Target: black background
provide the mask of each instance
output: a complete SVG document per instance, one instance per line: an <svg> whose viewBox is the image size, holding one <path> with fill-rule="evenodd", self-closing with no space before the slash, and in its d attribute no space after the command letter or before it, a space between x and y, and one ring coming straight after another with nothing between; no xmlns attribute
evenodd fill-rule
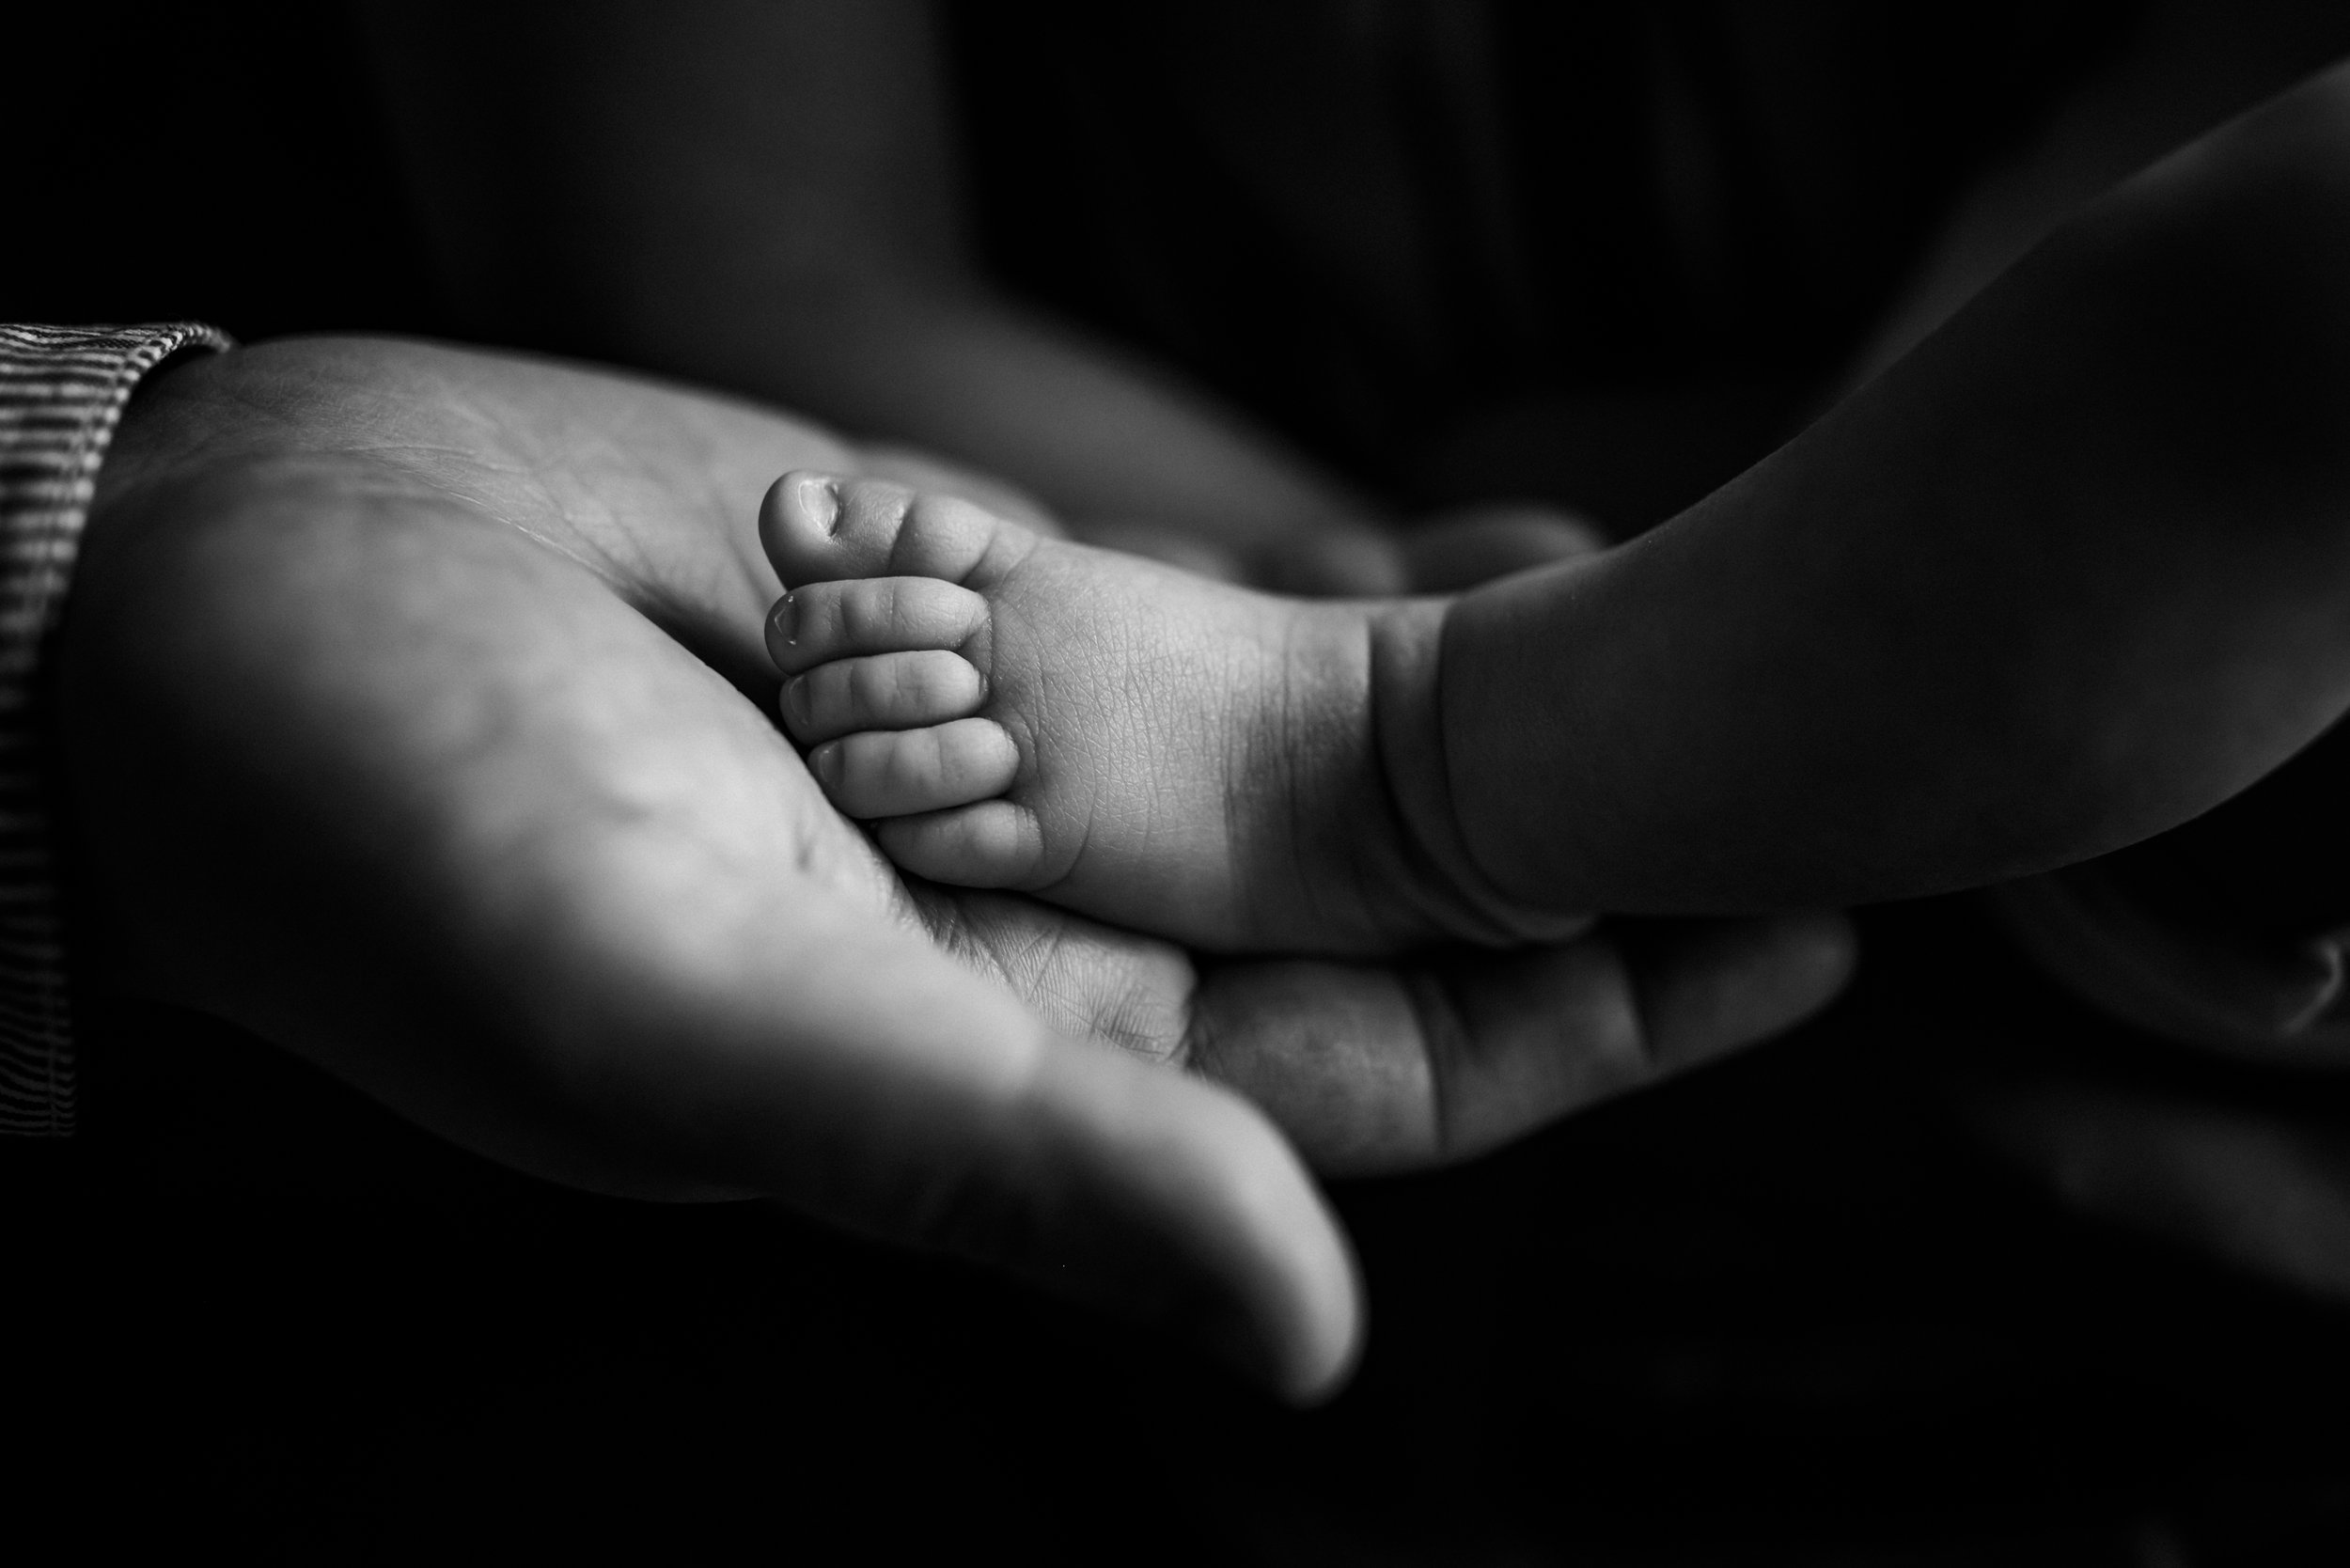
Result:
<svg viewBox="0 0 2350 1568"><path fill-rule="evenodd" d="M209 1022L92 995L85 1011L86 1133L68 1145L0 1145L5 1239L7 1556L46 1537L60 1558L200 1544L242 1561L418 1561L581 1553L676 1560L823 1560L989 1551L1062 1562L2277 1564L2350 1560L2350 1482L2338 1416L2350 1378L2341 1316L2072 1219L1980 1156L1950 1112L1969 1082L2003 1067L2143 1058L2151 1050L2047 993L1953 904L1878 912L1860 988L1796 1039L1438 1178L1350 1184L1336 1195L1361 1248L1372 1308L1370 1358L1340 1401L1309 1415L1278 1410L1183 1353L960 1266L885 1251L756 1206L666 1209L562 1193L459 1154L272 1049ZM0 255L0 318L64 321L212 320L246 337L300 330L461 331L433 290L339 14L228 7L86 9L9 36L10 213ZM2251 1091L2313 1102L2292 1083Z"/></svg>

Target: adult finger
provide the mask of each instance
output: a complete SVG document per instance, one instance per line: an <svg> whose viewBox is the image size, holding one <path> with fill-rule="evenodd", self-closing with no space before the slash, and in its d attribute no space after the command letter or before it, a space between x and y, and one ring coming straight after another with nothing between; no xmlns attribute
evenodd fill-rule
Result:
<svg viewBox="0 0 2350 1568"><path fill-rule="evenodd" d="M682 932L670 950L631 922L619 942L567 944L566 966L594 953L595 981L543 990L578 999L544 1026L592 1096L582 1109L625 1141L721 1186L773 1195L801 1210L898 1242L955 1251L1162 1325L1222 1354L1287 1398L1314 1399L1344 1378L1360 1337L1359 1299L1347 1247L1297 1156L1261 1114L1228 1091L1104 1046L1055 1036L1008 995L900 929L812 931L805 885L761 917ZM676 907L655 887L652 907Z"/></svg>
<svg viewBox="0 0 2350 1568"><path fill-rule="evenodd" d="M1287 1395L1310 1398L1342 1376L1359 1328L1347 1250L1297 1158L1261 1115L1226 1091L1055 1035L1008 992L956 964L897 903L871 847L827 808L784 739L755 706L577 564L368 461L237 468L111 516L86 567L67 672L82 861L132 982L158 996L218 1014L309 1058L449 1140L547 1178L642 1198L766 1198L908 1244L948 1247L1163 1321L1223 1350Z"/></svg>
<svg viewBox="0 0 2350 1568"><path fill-rule="evenodd" d="M1512 572L1604 549L1608 541L1604 532L1588 518L1538 503L1500 503L1457 509L1426 522L1407 534L1401 550L1411 590L1425 593L1459 591Z"/></svg>
<svg viewBox="0 0 2350 1568"><path fill-rule="evenodd" d="M1283 1128L1315 1168L1333 1175L1408 1170L1475 1156L1577 1109L1644 1086L1783 1030L1829 1000L1849 978L1855 952L1850 929L1839 916L1793 916L1753 920L1658 923L1629 938L1610 925L1560 948L1500 954L1466 954L1404 968L1308 962L1228 964L1203 976L1184 1047L1187 1066L1248 1094Z"/></svg>
<svg viewBox="0 0 2350 1568"><path fill-rule="evenodd" d="M2202 1100L2145 1087L2051 1078L2038 1081L1975 1083L1967 1097L1969 1118L2002 1155L2049 1185L2070 1207L2330 1300L2350 1302L2350 1142L2337 1126L2313 1126L2276 1113Z"/></svg>
<svg viewBox="0 0 2350 1568"><path fill-rule="evenodd" d="M1248 574L1244 559L1229 546L1191 531L1141 521L1094 518L1082 520L1072 525L1070 536L1096 547L1151 558L1199 575L1230 582L1246 582Z"/></svg>
<svg viewBox="0 0 2350 1568"><path fill-rule="evenodd" d="M1018 522L1038 533L1050 537L1063 537L1067 530L1047 507L1032 494L999 477L981 473L939 455L913 447L883 443L865 443L856 447L857 468L863 475L891 480L918 491L957 496L998 516Z"/></svg>
<svg viewBox="0 0 2350 1568"><path fill-rule="evenodd" d="M1410 587L1397 540L1386 530L1366 525L1318 525L1304 528L1260 552L1249 573L1257 586L1279 592L1312 597L1389 597L1405 591Z"/></svg>

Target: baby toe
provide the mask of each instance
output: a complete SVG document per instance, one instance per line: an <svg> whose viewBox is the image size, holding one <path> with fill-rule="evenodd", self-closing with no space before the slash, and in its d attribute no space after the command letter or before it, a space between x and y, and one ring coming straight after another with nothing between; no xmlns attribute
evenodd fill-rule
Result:
<svg viewBox="0 0 2350 1568"><path fill-rule="evenodd" d="M919 493L888 480L838 477L808 470L784 474L770 489L760 507L760 526L762 543L782 580L790 585L845 577L922 575L961 582L1001 543L1019 546L1032 541L1029 531L957 496Z"/></svg>
<svg viewBox="0 0 2350 1568"><path fill-rule="evenodd" d="M964 718L923 729L892 732L866 731L821 744L808 755L809 767L832 802L848 816L862 819L895 817L964 806L997 795L1010 788L1020 769L1017 746L1004 728L985 718Z"/></svg>
<svg viewBox="0 0 2350 1568"><path fill-rule="evenodd" d="M939 883L972 887L1029 887L1038 885L1037 869L1044 858L1042 828L1033 811L1005 800L993 799L954 808L890 819L876 825L875 834L885 853L902 869Z"/></svg>
<svg viewBox="0 0 2350 1568"><path fill-rule="evenodd" d="M880 481L853 481L817 471L792 470L776 479L763 497L758 517L761 544L784 584L794 585L846 576L869 576L886 566L887 541L875 541L870 525L878 491L895 493L900 510L913 493L899 486L884 487ZM854 483L861 497L855 515L867 522L866 529L842 537L842 525L848 519L844 491Z"/></svg>
<svg viewBox="0 0 2350 1568"><path fill-rule="evenodd" d="M969 589L932 578L905 577L818 582L785 594L771 610L766 626L767 648L778 669L789 677L844 658L921 650L963 650L988 622L988 602Z"/></svg>
<svg viewBox="0 0 2350 1568"><path fill-rule="evenodd" d="M896 529L888 568L895 573L929 576L968 584L982 567L1004 565L1026 555L1039 537L1025 525L1002 518L958 495L923 493L913 497L904 507Z"/></svg>
<svg viewBox="0 0 2350 1568"><path fill-rule="evenodd" d="M788 732L804 745L863 730L899 730L937 725L975 713L984 699L983 683L977 669L961 656L942 651L923 650L841 660L817 666L784 682L780 697L780 713Z"/></svg>

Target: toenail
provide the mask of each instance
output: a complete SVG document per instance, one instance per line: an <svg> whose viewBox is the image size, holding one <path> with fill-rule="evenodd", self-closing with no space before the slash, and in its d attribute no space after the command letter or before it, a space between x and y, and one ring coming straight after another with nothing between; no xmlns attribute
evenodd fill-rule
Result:
<svg viewBox="0 0 2350 1568"><path fill-rule="evenodd" d="M800 502L807 517L829 538L836 536L839 524L839 505L837 487L831 479L819 476L807 476L799 480Z"/></svg>
<svg viewBox="0 0 2350 1568"><path fill-rule="evenodd" d="M794 594L787 592L771 612L771 622L776 635L781 638L785 646L796 646L796 632L799 612Z"/></svg>

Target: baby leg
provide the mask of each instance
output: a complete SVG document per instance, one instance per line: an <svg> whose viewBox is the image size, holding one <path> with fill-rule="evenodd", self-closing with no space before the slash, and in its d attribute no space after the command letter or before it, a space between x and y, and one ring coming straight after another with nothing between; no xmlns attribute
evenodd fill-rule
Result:
<svg viewBox="0 0 2350 1568"><path fill-rule="evenodd" d="M1441 703L1449 800L1475 862L1509 891L1618 911L1716 912L1907 897L2002 880L2105 853L2196 817L2274 767L2350 709L2350 68L2339 68L2149 170L2086 210L1919 347L1785 447L1669 524L1592 561L1480 588L1457 602L1443 635Z"/></svg>
<svg viewBox="0 0 2350 1568"><path fill-rule="evenodd" d="M780 715L833 801L872 824L883 848L905 869L941 882L1027 889L1085 912L1212 949L1381 951L1446 936L1506 940L1567 934L1582 922L1491 908L1440 872L1406 820L1379 745L1372 693L1376 648L1398 640L1434 641L1434 607L1296 601L1244 590L1130 557L1047 539L964 502L884 482L798 473L777 481L760 510L761 539L790 591L770 619L769 647L785 676Z"/></svg>

